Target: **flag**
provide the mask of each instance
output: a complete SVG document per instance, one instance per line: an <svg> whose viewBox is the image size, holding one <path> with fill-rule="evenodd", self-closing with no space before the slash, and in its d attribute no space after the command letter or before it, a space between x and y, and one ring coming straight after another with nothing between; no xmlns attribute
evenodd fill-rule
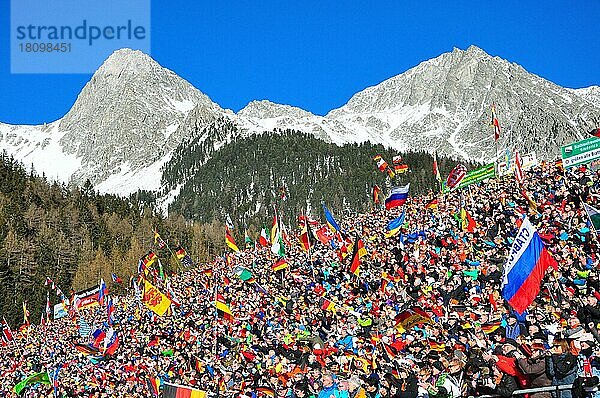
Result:
<svg viewBox="0 0 600 398"><path fill-rule="evenodd" d="M245 229L245 248L248 249L253 249L254 247L254 243L248 234L248 231L249 230Z"/></svg>
<svg viewBox="0 0 600 398"><path fill-rule="evenodd" d="M446 181L446 187L451 190L457 187L467 174L467 168L461 164L458 164L450 173Z"/></svg>
<svg viewBox="0 0 600 398"><path fill-rule="evenodd" d="M397 235L401 228L404 223L405 217L405 211L403 210L402 214L398 217L392 220L387 224L386 229L385 237L388 238Z"/></svg>
<svg viewBox="0 0 600 398"><path fill-rule="evenodd" d="M289 265L286 259L284 258L282 258L274 264L272 266L272 271L275 272L282 270L289 267Z"/></svg>
<svg viewBox="0 0 600 398"><path fill-rule="evenodd" d="M596 233L600 230L600 211L592 206L585 203L584 204L584 208Z"/></svg>
<svg viewBox="0 0 600 398"><path fill-rule="evenodd" d="M148 389L154 398L159 398L161 379L157 377L156 377L149 376L147 382Z"/></svg>
<svg viewBox="0 0 600 398"><path fill-rule="evenodd" d="M425 209L428 209L437 210L439 206L439 203L437 198L434 198L426 204Z"/></svg>
<svg viewBox="0 0 600 398"><path fill-rule="evenodd" d="M276 233L275 238L271 247L271 252L277 255L282 258L285 254L285 246L283 240L281 236L281 232L278 230Z"/></svg>
<svg viewBox="0 0 600 398"><path fill-rule="evenodd" d="M268 387L257 387L256 390L257 393L261 393L269 397L270 398L274 398L275 396L275 392L272 388Z"/></svg>
<svg viewBox="0 0 600 398"><path fill-rule="evenodd" d="M110 296L108 296L107 301L107 315L108 325L112 325L114 321L113 322L112 314L113 314L115 309L114 306L112 299Z"/></svg>
<svg viewBox="0 0 600 398"><path fill-rule="evenodd" d="M462 208L461 209L461 226L463 231L467 231L471 233L473 233L476 226L476 223L469 213L468 213L464 207Z"/></svg>
<svg viewBox="0 0 600 398"><path fill-rule="evenodd" d="M522 185L524 181L524 175L521 167L521 163L522 163L520 155L518 151L516 151L515 154L515 178L518 184Z"/></svg>
<svg viewBox="0 0 600 398"><path fill-rule="evenodd" d="M406 164L397 164L399 165L395 165L395 171L397 174L401 174L407 172L409 168L410 167Z"/></svg>
<svg viewBox="0 0 600 398"><path fill-rule="evenodd" d="M354 246L352 258L350 266L350 272L359 277L360 267L360 259L366 255L367 253L363 243L361 239L357 237Z"/></svg>
<svg viewBox="0 0 600 398"><path fill-rule="evenodd" d="M30 314L27 308L27 303L25 302L23 302L22 307L23 305L24 323L24 324L28 326L30 324L29 320Z"/></svg>
<svg viewBox="0 0 600 398"><path fill-rule="evenodd" d="M320 301L320 305L321 309L329 311L334 311L335 307L335 304L331 301L324 298L321 298Z"/></svg>
<svg viewBox="0 0 600 398"><path fill-rule="evenodd" d="M171 304L171 300L154 286L147 280L144 280L144 288L143 292L142 301L145 305L159 316L163 316Z"/></svg>
<svg viewBox="0 0 600 398"><path fill-rule="evenodd" d="M394 318L396 326L402 326L406 330L410 329L416 325L424 323L432 323L431 317L421 309L417 307L412 307L412 308L401 312Z"/></svg>
<svg viewBox="0 0 600 398"><path fill-rule="evenodd" d="M589 133L590 135L595 137L600 138L600 128L598 128L591 130Z"/></svg>
<svg viewBox="0 0 600 398"><path fill-rule="evenodd" d="M52 308L50 304L49 293L48 291L47 293L46 310L45 309L47 319L49 319L52 312Z"/></svg>
<svg viewBox="0 0 600 398"><path fill-rule="evenodd" d="M306 219L305 218L302 222L301 232L299 236L299 240L301 248L306 252L310 251L311 243L309 235L309 230L308 223Z"/></svg>
<svg viewBox="0 0 600 398"><path fill-rule="evenodd" d="M121 283L123 282L121 278L116 275L115 273L111 273L111 277L113 282L116 283L122 284Z"/></svg>
<svg viewBox="0 0 600 398"><path fill-rule="evenodd" d="M232 220L229 214L227 214L226 217L226 225L228 229L233 230L234 230L234 225Z"/></svg>
<svg viewBox="0 0 600 398"><path fill-rule="evenodd" d="M46 277L45 283L44 286L48 286L50 285L51 290L55 290L56 287L54 283L50 278Z"/></svg>
<svg viewBox="0 0 600 398"><path fill-rule="evenodd" d="M185 249L181 247L178 247L175 253L177 258L180 260L185 257L186 253L187 254Z"/></svg>
<svg viewBox="0 0 600 398"><path fill-rule="evenodd" d="M500 136L500 126L498 120L496 116L496 112L495 105L492 105L491 112L491 126L493 126L494 130L494 140L497 142Z"/></svg>
<svg viewBox="0 0 600 398"><path fill-rule="evenodd" d="M47 372L39 372L41 373L34 374L24 379L16 385L14 387L14 392L18 395L20 395L24 388L28 387L27 386L39 383L44 384L51 385L50 377Z"/></svg>
<svg viewBox="0 0 600 398"><path fill-rule="evenodd" d="M388 163L379 155L376 155L373 159L376 163L377 161L377 166L378 168L382 173L385 172L388 167Z"/></svg>
<svg viewBox="0 0 600 398"><path fill-rule="evenodd" d="M258 241L259 243L262 247L266 247L268 245L269 241L269 240L267 236L267 230L265 226L261 231L261 233Z"/></svg>
<svg viewBox="0 0 600 398"><path fill-rule="evenodd" d="M434 153L433 158L433 169L434 175L437 181L441 183L442 181L441 175L439 169L437 159L437 153Z"/></svg>
<svg viewBox="0 0 600 398"><path fill-rule="evenodd" d="M270 241L273 242L274 242L277 234L278 228L278 220L276 208L275 207L275 212L274 217L272 223L270 234Z"/></svg>
<svg viewBox="0 0 600 398"><path fill-rule="evenodd" d="M481 326L482 331L486 334L491 334L501 326L501 322L498 321L498 322L493 323L485 324Z"/></svg>
<svg viewBox="0 0 600 398"><path fill-rule="evenodd" d="M285 187L283 186L279 188L280 196L280 197L282 201L286 201L287 200L287 196Z"/></svg>
<svg viewBox="0 0 600 398"><path fill-rule="evenodd" d="M11 330L9 325L4 317L3 317L2 321L0 324L0 339L6 343L8 343L15 340Z"/></svg>
<svg viewBox="0 0 600 398"><path fill-rule="evenodd" d="M502 287L502 296L518 313L522 314L533 301L540 291L540 285L546 271L549 266L557 268L557 264L550 254L547 250L535 227L530 223L529 219L525 217L513 242L507 262L504 268Z"/></svg>
<svg viewBox="0 0 600 398"><path fill-rule="evenodd" d="M141 257L140 260L138 264L138 273L147 273L149 268L154 262L157 258L156 254L151 251L149 251L146 255Z"/></svg>
<svg viewBox="0 0 600 398"><path fill-rule="evenodd" d="M445 343L443 342L440 343L432 340L428 340L428 344L430 348L430 350L440 352L445 350Z"/></svg>
<svg viewBox="0 0 600 398"><path fill-rule="evenodd" d="M56 369L52 372L52 379L53 391L54 397L58 398L58 379L59 373L64 364L59 364Z"/></svg>
<svg viewBox="0 0 600 398"><path fill-rule="evenodd" d="M207 395L206 392L201 390L190 387L172 384L164 383L162 391L162 398L206 398Z"/></svg>
<svg viewBox="0 0 600 398"><path fill-rule="evenodd" d="M339 231L340 231L340 228L333 216L331 212L329 210L324 203L322 204L326 220L326 222L332 232Z"/></svg>
<svg viewBox="0 0 600 398"><path fill-rule="evenodd" d="M234 318L232 313L223 296L219 294L217 294L215 303L217 310L218 314L225 319L229 321L233 321Z"/></svg>
<svg viewBox="0 0 600 398"><path fill-rule="evenodd" d="M252 274L249 270L244 267L238 265L234 271L234 273L243 281L250 281L254 279Z"/></svg>
<svg viewBox="0 0 600 398"><path fill-rule="evenodd" d="M373 188L373 200L375 204L379 204L381 202L380 197L381 193L381 189L379 186L375 185Z"/></svg>
<svg viewBox="0 0 600 398"><path fill-rule="evenodd" d="M229 229L226 229L225 241L226 245L230 248L235 252L239 252L239 249L229 231Z"/></svg>
<svg viewBox="0 0 600 398"><path fill-rule="evenodd" d="M166 244L162 239L159 234L157 230L154 230L154 243L157 247L161 249L165 247L166 245Z"/></svg>
<svg viewBox="0 0 600 398"><path fill-rule="evenodd" d="M526 189L521 189L521 194L526 200L527 201L530 212L534 214L537 214L537 205L535 201L529 196L525 190Z"/></svg>
<svg viewBox="0 0 600 398"><path fill-rule="evenodd" d="M396 207L402 206L406 201L408 197L409 188L410 184L405 185L407 186L401 186L392 188L390 195L385 201L386 211Z"/></svg>
<svg viewBox="0 0 600 398"><path fill-rule="evenodd" d="M97 300L100 305L103 305L104 303L104 297L108 295L108 290L106 285L103 279L101 278L98 291L98 296Z"/></svg>

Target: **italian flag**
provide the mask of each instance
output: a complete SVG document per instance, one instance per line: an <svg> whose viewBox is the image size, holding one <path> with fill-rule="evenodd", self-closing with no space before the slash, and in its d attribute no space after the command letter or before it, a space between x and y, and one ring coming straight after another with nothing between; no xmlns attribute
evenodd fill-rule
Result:
<svg viewBox="0 0 600 398"><path fill-rule="evenodd" d="M597 234L600 229L600 210L597 209L591 206L584 203L584 208L587 213L594 228Z"/></svg>

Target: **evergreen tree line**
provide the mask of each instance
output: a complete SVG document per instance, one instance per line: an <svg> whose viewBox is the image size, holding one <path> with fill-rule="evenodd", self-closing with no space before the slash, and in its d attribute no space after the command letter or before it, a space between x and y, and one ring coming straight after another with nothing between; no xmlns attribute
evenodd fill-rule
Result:
<svg viewBox="0 0 600 398"><path fill-rule="evenodd" d="M80 188L48 181L27 171L15 160L2 154L0 158L0 254L0 314L14 327L23 324L22 302L27 301L31 323L38 323L45 308L48 287L44 287L45 277L51 278L68 299L72 288L76 290L94 286L102 277L112 290L118 292L126 288L130 276L136 272L139 258L150 250L154 250L162 260L165 268L171 270L181 266L167 249L160 250L153 245L153 230L155 227L174 249L180 243L197 259L205 260L223 250L222 225L217 223L191 224L179 216L164 218L144 202L152 202L141 194L126 198L95 193L89 182ZM124 286L110 283L113 271L124 280ZM54 292L50 292L51 306L61 301Z"/></svg>
<svg viewBox="0 0 600 398"><path fill-rule="evenodd" d="M163 178L168 186L177 186L182 180L186 181L175 200L169 207L169 212L183 215L187 219L208 222L212 220L225 221L227 213L237 225L256 231L270 222L275 205L289 226L297 215L308 210L316 217L322 215L321 202L325 202L334 212L340 214L344 210L363 211L372 207L372 188L377 184L386 195L392 186L410 184L410 193L414 195L440 189L433 175L431 155L423 152L410 152L402 154L379 145L367 143L338 146L316 138L312 135L290 130L284 130L236 139L213 153L209 160L205 161L206 145L189 142L179 148L174 157L175 161L167 165ZM404 163L409 165L409 172L397 175L392 181L377 169L373 157L379 153L392 166L392 156L401 155ZM438 158L438 165L443 176L447 175L458 161L446 158ZM236 238L242 238L243 230ZM180 177L188 175L187 181ZM475 164L468 164L469 169ZM281 199L284 192L286 199Z"/></svg>

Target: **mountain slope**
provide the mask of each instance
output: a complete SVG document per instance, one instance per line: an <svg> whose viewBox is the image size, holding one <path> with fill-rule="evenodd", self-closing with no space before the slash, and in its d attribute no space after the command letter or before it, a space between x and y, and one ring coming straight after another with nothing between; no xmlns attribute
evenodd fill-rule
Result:
<svg viewBox="0 0 600 398"><path fill-rule="evenodd" d="M315 115L296 107L264 101L253 101L237 113L223 109L189 83L141 52L125 49L114 52L98 70L82 90L71 110L60 120L41 126L13 126L0 123L0 148L18 160L53 179L80 184L89 179L100 192L128 195L140 189L157 192L165 205L173 200L182 185L195 174L189 169L177 184L163 177L182 142L204 147L200 164L206 163L213 152L234 140L256 134L289 130L300 131L333 144L370 142L403 151L435 151L449 156L480 161L493 159L496 150L489 124L491 105L495 103L502 130L499 148L519 149L524 152L535 151L541 159L557 156L559 146L584 137L587 131L600 125L600 94L598 86L581 89L566 89L530 73L518 65L487 54L479 48L472 46L465 50L455 49L353 95L348 103L324 116Z"/></svg>
<svg viewBox="0 0 600 398"><path fill-rule="evenodd" d="M336 145L297 131L287 130L239 138L212 152L207 162L199 161L206 156L206 148L200 143L195 142L183 143L172 160L167 164L163 178L166 186L179 186L178 194L169 207L169 211L200 221L224 220L228 213L237 224L258 226L272 215L273 204L284 214L288 225L294 222L293 217L309 208L314 210L313 214L320 214L320 204L323 200L331 207L341 212L345 209L364 210L371 206L372 186L377 184L387 192L385 175L377 170L372 159L375 154L380 154L389 161L399 153L371 143ZM424 152L402 154L404 161L411 165L411 172L397 176L395 183L402 184L411 183L411 194L422 193L437 187L431 171L432 157ZM439 161L442 172L449 172L455 161L440 157ZM286 200L281 199L281 187L285 192Z"/></svg>

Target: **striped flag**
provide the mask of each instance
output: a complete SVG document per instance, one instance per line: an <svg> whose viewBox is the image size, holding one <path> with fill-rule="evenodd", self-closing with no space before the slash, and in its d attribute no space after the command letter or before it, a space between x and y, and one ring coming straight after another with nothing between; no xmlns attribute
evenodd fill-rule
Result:
<svg viewBox="0 0 600 398"><path fill-rule="evenodd" d="M320 304L321 309L329 311L334 311L335 309L335 304L331 301L321 297Z"/></svg>
<svg viewBox="0 0 600 398"><path fill-rule="evenodd" d="M524 181L524 175L521 166L522 163L520 155L518 151L516 151L515 154L515 178L518 184L522 185Z"/></svg>
<svg viewBox="0 0 600 398"><path fill-rule="evenodd" d="M533 301L540 291L540 285L548 267L557 268L557 263L547 250L535 227L531 223L527 217L525 217L511 247L509 257L504 269L502 285L502 296L518 313L522 314Z"/></svg>
<svg viewBox="0 0 600 398"><path fill-rule="evenodd" d="M239 249L230 233L229 229L227 227L226 231L225 240L226 245L230 248L235 252L239 252Z"/></svg>
<svg viewBox="0 0 600 398"><path fill-rule="evenodd" d="M284 258L282 258L274 264L272 266L272 271L275 272L282 270L289 267L289 265L286 259Z"/></svg>
<svg viewBox="0 0 600 398"><path fill-rule="evenodd" d="M367 253L363 243L361 239L357 235L356 241L354 245L354 249L350 266L350 272L359 277L360 267L360 259L366 255Z"/></svg>
<svg viewBox="0 0 600 398"><path fill-rule="evenodd" d="M492 105L491 116L491 125L493 126L494 130L494 140L497 142L499 140L500 134L500 127L499 122L496 116L496 112L495 105Z"/></svg>
<svg viewBox="0 0 600 398"><path fill-rule="evenodd" d="M584 203L584 208L589 218L589 219L597 234L600 229L600 211L590 205Z"/></svg>
<svg viewBox="0 0 600 398"><path fill-rule="evenodd" d="M234 318L232 313L223 296L217 293L216 298L215 305L217 309L218 314L225 319L229 321L233 321Z"/></svg>

